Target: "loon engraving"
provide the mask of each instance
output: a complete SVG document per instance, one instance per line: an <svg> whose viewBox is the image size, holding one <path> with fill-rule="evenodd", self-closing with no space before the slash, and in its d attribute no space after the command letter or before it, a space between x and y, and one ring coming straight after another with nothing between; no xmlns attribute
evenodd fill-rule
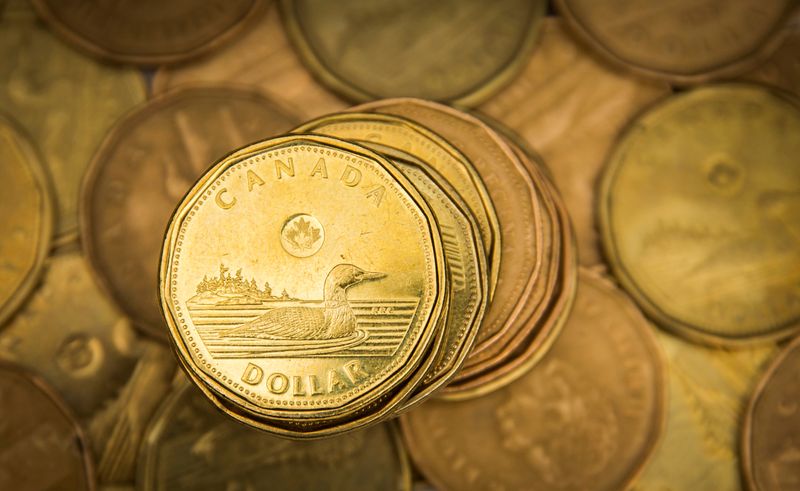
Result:
<svg viewBox="0 0 800 491"><path fill-rule="evenodd" d="M321 340L346 337L354 334L356 326L356 318L347 300L346 289L361 282L383 278L386 274L365 271L351 264L340 264L333 267L326 277L324 288L324 307L310 307L300 306L275 308L257 318L227 332L224 336L253 337L271 339Z"/></svg>

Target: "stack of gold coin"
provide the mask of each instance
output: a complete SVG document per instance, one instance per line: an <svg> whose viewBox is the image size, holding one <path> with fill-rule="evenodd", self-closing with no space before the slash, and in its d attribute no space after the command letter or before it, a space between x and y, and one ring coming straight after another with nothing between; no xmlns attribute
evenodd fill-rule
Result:
<svg viewBox="0 0 800 491"><path fill-rule="evenodd" d="M416 99L382 100L307 122L288 134L246 146L221 159L198 180L174 212L166 234L160 270L161 304L179 359L188 375L210 400L229 415L249 425L286 437L311 438L341 433L384 420L415 405L439 390L448 398L465 398L490 392L520 377L547 351L565 319L574 297L577 273L575 249L567 214L535 155L528 154L476 118L446 106Z"/></svg>

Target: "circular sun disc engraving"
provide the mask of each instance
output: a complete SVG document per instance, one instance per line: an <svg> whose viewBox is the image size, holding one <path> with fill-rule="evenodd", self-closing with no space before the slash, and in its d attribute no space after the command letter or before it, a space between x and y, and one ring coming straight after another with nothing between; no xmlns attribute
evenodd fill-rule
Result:
<svg viewBox="0 0 800 491"><path fill-rule="evenodd" d="M317 219L310 215L304 214L298 214L291 217L286 221L281 230L281 244L286 252L296 257L301 258L309 257L317 253L322 247L324 240L324 229L321 223Z"/></svg>

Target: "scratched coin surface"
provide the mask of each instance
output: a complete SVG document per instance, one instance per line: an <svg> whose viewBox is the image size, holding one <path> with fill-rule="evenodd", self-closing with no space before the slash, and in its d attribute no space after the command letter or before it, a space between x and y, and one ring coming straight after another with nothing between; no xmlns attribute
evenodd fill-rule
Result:
<svg viewBox="0 0 800 491"><path fill-rule="evenodd" d="M461 402L430 401L401 417L402 428L413 460L429 481L442 490L494 489L583 490L617 490L625 488L651 453L661 431L665 399L663 372L660 351L644 319L627 297L605 280L582 271L575 307L561 335L543 361L522 377L509 385L484 397Z"/></svg>
<svg viewBox="0 0 800 491"><path fill-rule="evenodd" d="M500 225L489 193L473 165L462 153L436 134L421 125L407 119L387 114L378 114L351 112L325 116L306 123L293 131L301 133L306 132L331 136L358 142L367 146L374 144L381 145L381 153L419 160L431 167L451 184L467 204L469 210L478 222L480 235L485 253L488 257L490 280L490 290L492 294L497 282L501 257L501 238Z"/></svg>
<svg viewBox="0 0 800 491"><path fill-rule="evenodd" d="M540 154L561 194L567 207L577 238L581 265L602 264L601 248L595 213L596 183L615 138L633 116L655 101L668 95L671 90L666 82L645 79L628 74L599 60L573 39L560 19L549 17L543 22L541 37L527 65L516 79L478 109L509 127Z"/></svg>
<svg viewBox="0 0 800 491"><path fill-rule="evenodd" d="M259 17L254 26L228 45L221 47L211 55L177 65L162 66L156 71L152 81L152 93L159 94L181 85L199 83L229 83L244 84L256 87L272 98L290 105L296 113L307 119L341 110L349 105L317 81L304 66L287 38L276 3L271 3L267 13Z"/></svg>
<svg viewBox="0 0 800 491"><path fill-rule="evenodd" d="M654 329L667 360L669 379L669 406L665 431L654 455L633 487L631 491L657 491L716 490L737 491L742 489L738 447L747 401L761 374L776 351L775 346L770 343L733 349L707 347L695 344Z"/></svg>
<svg viewBox="0 0 800 491"><path fill-rule="evenodd" d="M0 488L7 490L94 490L94 478L87 440L72 413L52 388L39 378L15 365L0 362L0 412L2 419L0 426Z"/></svg>
<svg viewBox="0 0 800 491"><path fill-rule="evenodd" d="M779 44L785 22L797 4L794 0L742 0L731 2L718 2L714 0L675 0L666 4L640 0L556 0L556 6L569 23L595 50L611 60L643 73L679 82L700 82L719 76L740 73L761 61Z"/></svg>
<svg viewBox="0 0 800 491"><path fill-rule="evenodd" d="M166 391L175 369L174 358L167 347L138 337L128 321L119 314L97 288L84 258L74 250L62 250L49 258L41 284L0 335L0 359L24 366L40 375L60 393L88 432L96 464L98 481L105 484L129 482L133 479L137 448L145 425Z"/></svg>
<svg viewBox="0 0 800 491"><path fill-rule="evenodd" d="M746 479L751 490L764 491L796 489L800 486L800 339L795 339L775 360L760 382L751 400L744 425L742 445L742 466Z"/></svg>
<svg viewBox="0 0 800 491"><path fill-rule="evenodd" d="M363 147L327 137L302 135L269 139L238 150L211 168L187 195L172 218L165 241L160 274L160 294L171 337L191 378L253 415L311 418L340 416L346 408L378 397L398 386L419 363L434 337L434 328L442 314L445 274L441 241L432 212L410 182L386 160ZM315 254L300 258L284 245L286 241L301 249L319 248ZM283 225L303 213L316 220L297 219L291 228Z"/></svg>
<svg viewBox="0 0 800 491"><path fill-rule="evenodd" d="M261 9L263 0L219 0L207 2L198 2L190 0L172 1L166 4L156 0L128 0L109 2L98 0L32 0L40 16L63 38L74 45L92 54L115 62L154 65L182 61L208 51L240 31Z"/></svg>
<svg viewBox="0 0 800 491"><path fill-rule="evenodd" d="M500 0L489 3L477 0L447 0L438 2L385 0L366 2L351 0L332 2L321 0L284 0L281 5L288 33L310 70L321 80L336 91L353 100L364 101L379 98L405 96L456 102L470 105L489 96L518 73L536 39L539 24L546 11L546 2L541 0Z"/></svg>
<svg viewBox="0 0 800 491"><path fill-rule="evenodd" d="M131 107L145 100L145 86L141 74L134 69L105 66L67 47L38 22L34 12L27 2L12 0L0 5L0 59L0 107L18 120L35 144L50 175L55 195L56 218L55 225L56 241L67 241L76 238L78 223L78 198L81 180L92 154L115 120Z"/></svg>
<svg viewBox="0 0 800 491"><path fill-rule="evenodd" d="M389 490L405 491L410 489L410 470L405 452L393 426L385 424L348 434L317 441L294 441L272 436L237 423L221 414L195 387L184 381L165 401L150 425L143 443L137 478L137 488L147 491L164 490L258 490L262 489L305 490L322 489L346 491L355 489L380 491Z"/></svg>
<svg viewBox="0 0 800 491"><path fill-rule="evenodd" d="M622 137L612 153L600 188L599 211L603 244L615 275L643 308L659 324L698 341L714 343L740 343L759 338L778 338L799 332L800 292L796 287L800 274L800 171L796 158L800 149L800 110L793 101L759 86L732 84L700 88L668 99L637 119Z"/></svg>
<svg viewBox="0 0 800 491"><path fill-rule="evenodd" d="M96 154L85 178L81 207L81 221L84 248L103 285L123 311L148 334L165 339L167 334L157 297L158 265L164 233L171 213L191 186L215 161L234 149L251 142L285 132L299 122L291 111L251 90L207 86L179 90L155 98L131 113L114 127Z"/></svg>
<svg viewBox="0 0 800 491"><path fill-rule="evenodd" d="M50 246L53 226L53 207L50 184L40 161L30 142L15 122L0 115L0 182L5 187L0 196L0 329L4 322L20 305L35 286Z"/></svg>

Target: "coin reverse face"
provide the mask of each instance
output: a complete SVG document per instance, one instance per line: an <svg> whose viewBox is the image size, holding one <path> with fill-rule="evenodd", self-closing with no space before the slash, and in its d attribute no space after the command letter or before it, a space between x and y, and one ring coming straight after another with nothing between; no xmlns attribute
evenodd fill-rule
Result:
<svg viewBox="0 0 800 491"><path fill-rule="evenodd" d="M306 414L329 413L369 392L374 396L397 385L421 360L443 307L444 258L433 215L413 186L389 162L362 147L326 137L288 136L254 144L227 157L208 172L185 198L170 223L161 266L161 291L163 307L182 361L193 378L234 404L260 416L304 410Z"/></svg>
<svg viewBox="0 0 800 491"><path fill-rule="evenodd" d="M797 333L800 326L800 212L800 166L796 165L800 147L800 110L794 101L761 87L731 84L702 88L670 98L635 121L611 153L600 191L599 209L604 245L615 275L651 317L661 325L697 341L712 343L739 343L758 338L778 338Z"/></svg>

